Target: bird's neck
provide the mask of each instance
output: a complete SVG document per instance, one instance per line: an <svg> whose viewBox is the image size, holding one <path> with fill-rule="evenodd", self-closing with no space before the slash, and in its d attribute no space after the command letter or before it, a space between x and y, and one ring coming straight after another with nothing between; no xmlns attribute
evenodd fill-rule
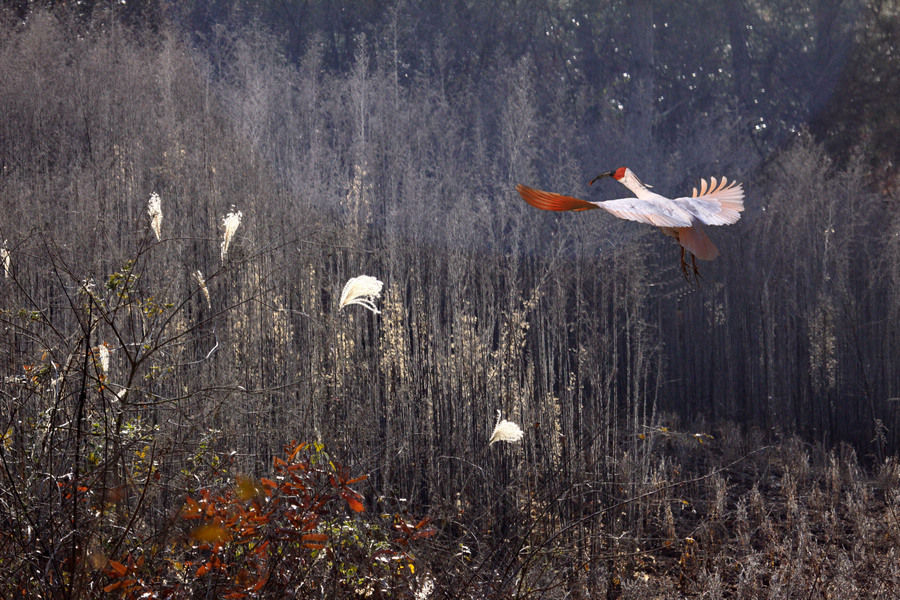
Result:
<svg viewBox="0 0 900 600"><path fill-rule="evenodd" d="M634 174L627 170L626 173L619 181L631 191L635 194L635 196L641 199L655 197L658 195L649 190L647 186L637 178Z"/></svg>

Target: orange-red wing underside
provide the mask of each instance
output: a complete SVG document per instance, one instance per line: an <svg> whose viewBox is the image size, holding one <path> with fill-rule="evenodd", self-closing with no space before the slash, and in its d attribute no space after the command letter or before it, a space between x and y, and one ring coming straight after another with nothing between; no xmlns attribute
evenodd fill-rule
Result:
<svg viewBox="0 0 900 600"><path fill-rule="evenodd" d="M689 251L697 258L703 260L712 260L719 255L719 251L713 242L709 239L698 221L692 227L674 228L665 227L661 228L664 233L675 238L682 247Z"/></svg>
<svg viewBox="0 0 900 600"><path fill-rule="evenodd" d="M581 211L599 208L596 204L576 198L539 190L535 189L519 184L516 188L525 201L531 205L542 210L561 211Z"/></svg>

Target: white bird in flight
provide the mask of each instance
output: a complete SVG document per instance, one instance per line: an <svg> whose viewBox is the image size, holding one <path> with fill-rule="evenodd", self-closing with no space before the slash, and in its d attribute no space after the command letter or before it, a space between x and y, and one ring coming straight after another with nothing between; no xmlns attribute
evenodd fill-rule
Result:
<svg viewBox="0 0 900 600"><path fill-rule="evenodd" d="M519 184L516 188L525 201L539 209L557 211L580 211L601 208L620 218L656 226L665 234L675 238L681 247L681 269L686 279L690 280L684 250L690 251L693 274L697 279L699 272L694 257L704 260L713 260L720 252L702 229L701 224L712 225L729 225L738 221L744 208L742 185L723 177L719 183L713 176L709 185L702 178L699 193L695 187L692 196L670 199L649 190L649 186L640 181L630 169L623 167L614 171L603 173L594 178L589 185L602 178L611 177L624 185L634 193L636 197L603 201L591 202L569 196L538 190Z"/></svg>

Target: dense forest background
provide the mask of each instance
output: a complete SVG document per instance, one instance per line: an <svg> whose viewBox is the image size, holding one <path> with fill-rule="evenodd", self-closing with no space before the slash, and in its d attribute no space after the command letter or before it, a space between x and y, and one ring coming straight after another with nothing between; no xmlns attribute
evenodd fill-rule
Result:
<svg viewBox="0 0 900 600"><path fill-rule="evenodd" d="M262 478L291 441L311 442L367 481L356 486L373 513L431 515L440 525L431 552L470 577L435 581L448 597L601 589L621 594L647 541L676 539L672 508L694 493L724 515L728 485L718 469L745 459L748 490L772 464L759 449L782 447L784 460L809 453L845 475L890 467L900 439L900 193L897 186L900 5L887 0L569 1L526 0L464 1L22 2L0 10L0 236L10 260L0 284L0 425L7 555L33 556L2 584L35 591L51 578L67 594L91 589L89 570L71 566L99 544L110 557L160 534L187 494L242 474ZM702 178L725 176L744 183L746 212L736 226L708 230L723 255L702 267L699 287L683 281L673 243L649 228L600 215L538 212L517 197L517 182L597 200L624 195L615 182L586 187L593 175L625 165L665 195L684 195ZM364 273L385 281L379 314L337 304L344 282ZM98 516L77 503L78 495L125 487L132 491ZM499 412L526 430L521 443L486 445ZM220 247L225 213L240 210L243 217L226 257ZM160 194L163 218L158 240L146 210L151 193ZM685 574L691 564L684 544L674 555ZM208 302L194 273L200 270L209 289ZM75 481L73 497L57 491Z"/></svg>

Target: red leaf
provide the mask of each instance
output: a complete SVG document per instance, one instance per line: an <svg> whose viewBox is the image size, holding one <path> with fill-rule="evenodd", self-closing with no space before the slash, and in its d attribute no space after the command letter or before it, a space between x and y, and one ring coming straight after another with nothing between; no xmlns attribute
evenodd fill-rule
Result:
<svg viewBox="0 0 900 600"><path fill-rule="evenodd" d="M265 552L269 544L269 540L266 540L258 547L253 552L259 556L262 556Z"/></svg>
<svg viewBox="0 0 900 600"><path fill-rule="evenodd" d="M308 531L314 529L315 529L318 524L318 519L313 518L306 522L303 526L302 530Z"/></svg>
<svg viewBox="0 0 900 600"><path fill-rule="evenodd" d="M207 573L211 569L212 565L208 562L207 562L199 568L198 569L195 576L197 577L201 577Z"/></svg>
<svg viewBox="0 0 900 600"><path fill-rule="evenodd" d="M358 513L364 511L364 506L359 500L354 497L349 495L345 495L345 499L352 510Z"/></svg>
<svg viewBox="0 0 900 600"><path fill-rule="evenodd" d="M301 539L305 541L323 542L329 540L329 535L322 533L312 533L308 534L304 534Z"/></svg>
<svg viewBox="0 0 900 600"><path fill-rule="evenodd" d="M300 443L291 453L288 457L287 461L293 461L296 456L300 450L304 448L306 445L306 443Z"/></svg>
<svg viewBox="0 0 900 600"><path fill-rule="evenodd" d="M430 528L419 531L412 536L412 539L419 539L429 537L436 534L437 530L433 528Z"/></svg>
<svg viewBox="0 0 900 600"><path fill-rule="evenodd" d="M348 485L356 483L367 480L368 479L368 475L366 474L349 480L345 483Z"/></svg>
<svg viewBox="0 0 900 600"><path fill-rule="evenodd" d="M314 543L303 543L302 545L307 548L315 550L326 548L324 544Z"/></svg>
<svg viewBox="0 0 900 600"><path fill-rule="evenodd" d="M195 519L201 517L201 509L199 503L189 497L186 497L186 507L182 509L182 514L185 519Z"/></svg>
<svg viewBox="0 0 900 600"><path fill-rule="evenodd" d="M120 577L124 576L127 572L127 568L121 563L110 559L108 562L108 566L112 569L116 577Z"/></svg>
<svg viewBox="0 0 900 600"><path fill-rule="evenodd" d="M109 584L103 588L104 592L110 592L115 590L122 586L125 583L124 580L121 580L116 582Z"/></svg>

